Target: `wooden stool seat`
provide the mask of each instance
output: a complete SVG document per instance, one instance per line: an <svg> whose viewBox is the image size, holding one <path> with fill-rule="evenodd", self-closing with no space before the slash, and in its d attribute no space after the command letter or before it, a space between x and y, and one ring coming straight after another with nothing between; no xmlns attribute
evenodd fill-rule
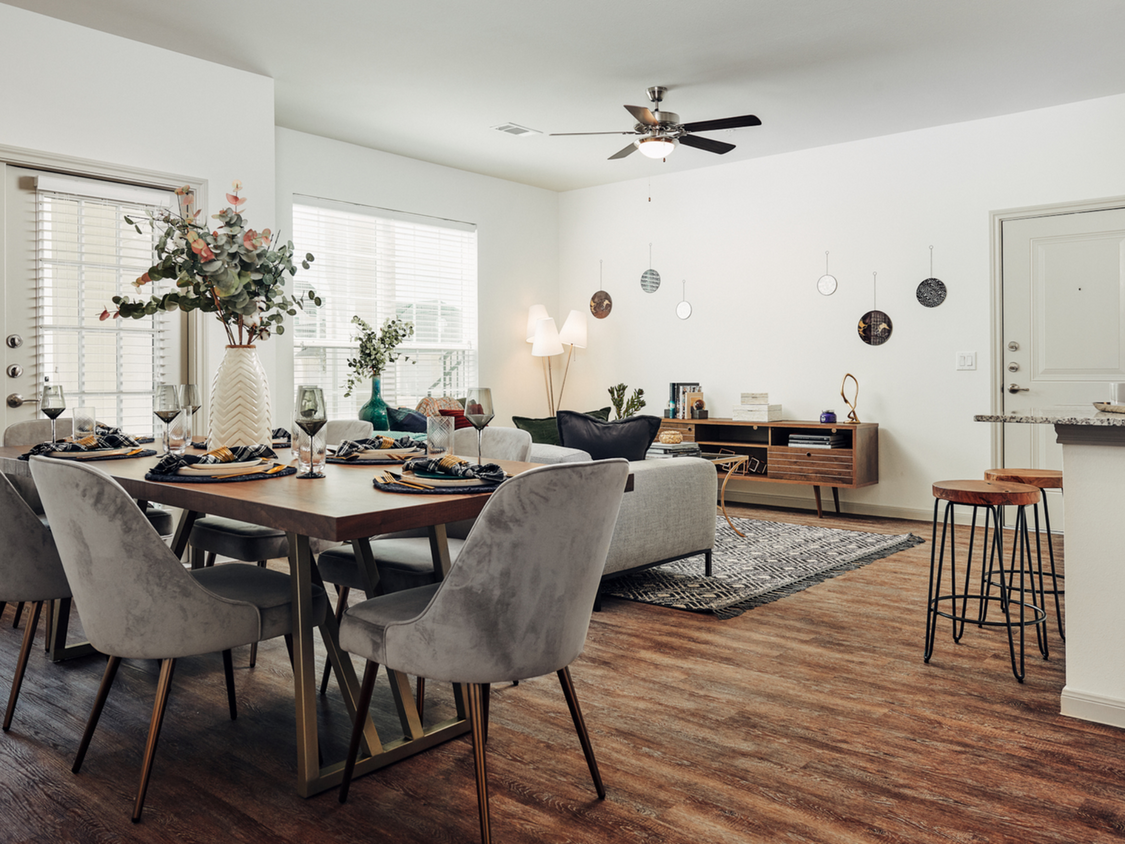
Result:
<svg viewBox="0 0 1125 844"><path fill-rule="evenodd" d="M1061 470L1018 468L996 468L985 471L986 480L1005 481L1026 484L1034 486L1040 489L1063 489L1063 474Z"/></svg>
<svg viewBox="0 0 1125 844"><path fill-rule="evenodd" d="M1028 484L1008 481L967 479L969 480L950 480L935 482L932 487L935 498L956 504L962 504L974 506L1018 506L1031 505L1039 502L1041 496L1039 487Z"/></svg>

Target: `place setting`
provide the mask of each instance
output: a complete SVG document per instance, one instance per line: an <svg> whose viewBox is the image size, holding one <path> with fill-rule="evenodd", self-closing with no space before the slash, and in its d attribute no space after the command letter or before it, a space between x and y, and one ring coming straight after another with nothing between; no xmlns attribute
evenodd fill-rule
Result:
<svg viewBox="0 0 1125 844"><path fill-rule="evenodd" d="M140 440L123 433L119 428L113 428L96 423L95 408L88 406L75 408L71 438L57 439L57 419L67 407L64 390L61 385L48 383L44 387L39 406L52 422L51 441L35 445L19 457L20 460L29 460L31 456L43 455L63 459L91 461L138 458L155 456L157 451L144 448Z"/></svg>

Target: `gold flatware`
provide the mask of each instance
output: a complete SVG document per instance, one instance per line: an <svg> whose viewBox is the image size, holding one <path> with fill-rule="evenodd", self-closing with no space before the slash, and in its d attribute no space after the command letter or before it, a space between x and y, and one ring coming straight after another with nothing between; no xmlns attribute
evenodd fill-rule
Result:
<svg viewBox="0 0 1125 844"><path fill-rule="evenodd" d="M417 482L404 480L396 477L385 470L381 475L380 479L384 484L399 485L420 490L434 490L433 486L428 485Z"/></svg>
<svg viewBox="0 0 1125 844"><path fill-rule="evenodd" d="M137 448L133 450L128 452L125 456L132 456L137 454L143 451L145 449L141 448Z"/></svg>
<svg viewBox="0 0 1125 844"><path fill-rule="evenodd" d="M272 474L285 468L285 465L277 464L267 469L258 467L239 472L235 472L224 474L210 476L211 478L216 479L236 477L248 475L263 474Z"/></svg>

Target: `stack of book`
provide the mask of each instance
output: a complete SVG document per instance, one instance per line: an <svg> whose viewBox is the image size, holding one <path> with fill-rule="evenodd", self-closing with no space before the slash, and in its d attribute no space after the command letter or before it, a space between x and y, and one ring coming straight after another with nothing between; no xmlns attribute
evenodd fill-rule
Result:
<svg viewBox="0 0 1125 844"><path fill-rule="evenodd" d="M764 422L774 421L781 418L781 412L782 408L780 404L770 404L768 393L749 393L743 392L741 396L741 403L732 408L732 419L739 421Z"/></svg>
<svg viewBox="0 0 1125 844"><path fill-rule="evenodd" d="M849 437L843 433L819 434L799 434L795 433L789 435L788 446L795 448L843 448L849 446Z"/></svg>
<svg viewBox="0 0 1125 844"><path fill-rule="evenodd" d="M691 419L690 401L695 397L702 397L702 388L698 382L670 382L669 402L674 411L673 418L682 419ZM691 395L698 394L698 396Z"/></svg>
<svg viewBox="0 0 1125 844"><path fill-rule="evenodd" d="M656 459L680 457L699 457L703 454L698 444L693 442L684 442L673 444L666 444L655 441L649 448L646 454L646 459Z"/></svg>

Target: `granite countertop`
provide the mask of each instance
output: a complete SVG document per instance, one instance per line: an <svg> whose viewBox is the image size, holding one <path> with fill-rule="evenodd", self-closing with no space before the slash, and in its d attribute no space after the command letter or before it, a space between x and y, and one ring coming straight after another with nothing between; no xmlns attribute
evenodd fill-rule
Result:
<svg viewBox="0 0 1125 844"><path fill-rule="evenodd" d="M1065 406L1042 408L1004 414L979 414L974 416L974 421L1065 425L1109 427L1125 427L1125 412L1102 412L1092 405L1087 407L1079 406ZM1124 409L1122 405L1114 405Z"/></svg>

